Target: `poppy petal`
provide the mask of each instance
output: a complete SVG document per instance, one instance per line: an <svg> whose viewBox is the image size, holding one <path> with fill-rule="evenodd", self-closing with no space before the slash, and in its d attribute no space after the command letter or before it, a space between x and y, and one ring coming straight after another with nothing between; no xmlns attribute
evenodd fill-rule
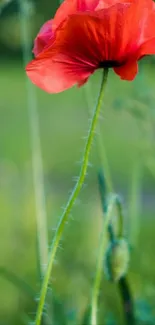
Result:
<svg viewBox="0 0 155 325"><path fill-rule="evenodd" d="M58 9L56 13L54 18L53 29L55 30L69 15L77 13L80 11L84 12L89 11L101 10L105 8L107 8L117 3L123 3L133 1L133 0L88 0L64 0Z"/></svg>
<svg viewBox="0 0 155 325"><path fill-rule="evenodd" d="M47 21L42 27L39 32L34 42L34 45L33 52L36 57L43 49L45 49L48 44L49 40L53 37L52 26L52 21L54 20L50 19L52 20Z"/></svg>
<svg viewBox="0 0 155 325"><path fill-rule="evenodd" d="M49 93L56 93L61 92L77 84L81 85L84 84L90 75L94 70L87 69L81 68L76 66L76 61L70 62L68 57L58 56L51 58L51 56L44 58L44 57L38 60L33 60L27 65L26 70L28 76L35 85Z"/></svg>
<svg viewBox="0 0 155 325"><path fill-rule="evenodd" d="M124 80L132 81L135 77L138 71L138 65L136 61L128 61L128 62L120 67L118 67L114 68L115 73L120 76L121 79Z"/></svg>
<svg viewBox="0 0 155 325"><path fill-rule="evenodd" d="M125 21L125 13L128 9L128 3L122 4L118 4L114 5L110 8L104 9L97 12L79 13L80 14L71 15L61 27L57 30L55 42L49 51L54 51L54 47L58 53L62 52L70 56L75 58L76 60L95 67L98 68L100 62L107 61L117 60L121 59L120 54L120 49L122 42L122 32L121 34L122 27Z"/></svg>
<svg viewBox="0 0 155 325"><path fill-rule="evenodd" d="M138 59L139 59L144 56L147 55L151 55L155 54L155 37L153 37L153 38L149 40L142 44L140 48L139 47L138 55Z"/></svg>
<svg viewBox="0 0 155 325"><path fill-rule="evenodd" d="M77 10L77 0L64 0L58 9L55 15L53 25L53 30L56 30L59 25L71 14L75 13Z"/></svg>
<svg viewBox="0 0 155 325"><path fill-rule="evenodd" d="M96 9L96 8L99 4L100 0L77 0L78 7L77 5L77 7L79 11L89 11L87 10L92 11Z"/></svg>
<svg viewBox="0 0 155 325"><path fill-rule="evenodd" d="M64 0L58 9L55 15L54 20L54 31L69 15L77 13L79 11L85 12L86 11L94 11L95 9L98 5L100 1L101 0ZM112 0L106 0L104 1L108 1L112 2ZM103 0L101 1L103 2ZM103 5L103 3L101 4ZM103 10L103 7L102 8Z"/></svg>
<svg viewBox="0 0 155 325"><path fill-rule="evenodd" d="M133 1L134 0L99 0L95 10L99 10L110 7L117 3L124 3L128 2L129 3ZM86 0L88 1L90 0Z"/></svg>
<svg viewBox="0 0 155 325"><path fill-rule="evenodd" d="M141 45L142 44L150 38L154 37L155 15L154 4L152 0L135 0L137 1L132 1L125 16L125 20L124 25L122 31L122 49L121 47L122 52L126 53L126 56L133 55L134 56L138 49Z"/></svg>

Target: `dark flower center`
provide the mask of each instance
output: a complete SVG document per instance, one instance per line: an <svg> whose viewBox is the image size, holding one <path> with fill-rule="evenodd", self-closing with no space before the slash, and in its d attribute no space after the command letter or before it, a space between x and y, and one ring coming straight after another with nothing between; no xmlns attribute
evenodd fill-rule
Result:
<svg viewBox="0 0 155 325"><path fill-rule="evenodd" d="M101 61L99 64L99 68L109 68L118 67L122 65L117 61L113 60L112 60L109 60L105 61Z"/></svg>

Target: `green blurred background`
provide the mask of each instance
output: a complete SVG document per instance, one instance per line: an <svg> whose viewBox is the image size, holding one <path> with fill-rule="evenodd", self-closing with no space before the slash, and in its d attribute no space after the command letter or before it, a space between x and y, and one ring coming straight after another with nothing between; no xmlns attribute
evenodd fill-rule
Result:
<svg viewBox="0 0 155 325"><path fill-rule="evenodd" d="M36 309L36 302L22 289L6 279L6 268L25 281L38 293L40 277L37 270L36 235L36 215L32 171L30 124L28 110L28 94L26 78L22 56L21 39L21 29L18 2L12 1L4 5L1 0L0 27L0 212L1 216L0 243L0 325L21 325L27 322L27 316L33 319ZM155 174L154 141L155 111L154 107L155 67L153 58L146 58L140 65L140 72L134 82L122 82L111 70L106 92L100 124L114 183L115 189L123 198L126 221L126 234L133 241L134 218L139 221L136 231L136 244L132 252L131 264L129 278L135 299L143 297L153 304L155 297L155 273L154 252L155 238L154 234L155 184L154 178ZM50 246L56 225L72 188L75 182L73 178L78 175L80 163L89 124L88 107L93 108L97 96L101 74L99 70L90 80L87 86L80 89L74 88L58 95L50 95L32 86L37 102L37 108L39 120L44 179L49 241ZM73 209L71 221L66 227L64 237L57 255L57 260L51 281L53 290L64 303L67 314L77 310L79 319L88 304L91 291L92 279L95 270L97 246L102 222L102 214L98 191L97 174L99 164L96 147L94 142L90 161L92 165L89 169L87 178L79 200ZM40 0L33 3L27 2L28 10L30 14L27 27L32 41L43 22L52 17L58 5L58 1ZM117 315L120 307L116 305L117 288L103 280L103 305ZM136 176L138 180L138 188L137 203L134 193Z"/></svg>

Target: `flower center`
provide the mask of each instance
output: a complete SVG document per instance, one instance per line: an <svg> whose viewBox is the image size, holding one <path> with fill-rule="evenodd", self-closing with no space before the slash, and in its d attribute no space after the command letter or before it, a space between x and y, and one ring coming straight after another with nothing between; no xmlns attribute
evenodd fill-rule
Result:
<svg viewBox="0 0 155 325"><path fill-rule="evenodd" d="M101 61L99 64L99 68L108 68L119 67L121 65L118 61L112 60L107 60L105 61Z"/></svg>

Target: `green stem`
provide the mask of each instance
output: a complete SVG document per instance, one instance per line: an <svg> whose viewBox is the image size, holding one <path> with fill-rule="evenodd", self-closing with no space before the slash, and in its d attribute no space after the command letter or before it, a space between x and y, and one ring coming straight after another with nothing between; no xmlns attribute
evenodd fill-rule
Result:
<svg viewBox="0 0 155 325"><path fill-rule="evenodd" d="M36 212L37 240L38 266L39 271L39 275L43 276L45 272L48 260L48 245L47 222L46 210L45 199L44 180L43 173L43 164L42 159L41 146L39 126L39 121L37 109L37 103L35 91L32 85L26 77L27 95L27 103L29 116L30 130L30 135L32 158L32 169L34 189L35 202ZM24 0L18 0L20 16L19 15L20 22L23 59L24 67L31 58L31 45L29 31L29 26L28 22L29 20L28 3Z"/></svg>
<svg viewBox="0 0 155 325"><path fill-rule="evenodd" d="M130 288L126 277L124 277L120 279L118 285L120 291L122 302L123 308L126 324L127 325L135 325L134 307L132 296L131 291L130 293Z"/></svg>
<svg viewBox="0 0 155 325"><path fill-rule="evenodd" d="M101 202L103 214L103 217L107 212L108 205L107 198L107 188L104 175L103 173L103 169L101 168L98 172L98 183L99 191Z"/></svg>
<svg viewBox="0 0 155 325"><path fill-rule="evenodd" d="M120 279L118 285L122 301L122 305L125 319L127 325L135 324L134 311L133 301L128 282L126 277L124 275L124 277ZM98 174L99 190L102 204L103 214L106 214L108 208L106 196L106 186L104 178L103 172L99 172ZM120 222L119 235L120 237L122 235L123 225L123 211L122 204L120 198L116 194L115 199L115 203L117 207L118 212L120 216L119 218ZM109 234L109 238L110 242L114 241L115 239L115 234L111 223L108 224L107 230Z"/></svg>
<svg viewBox="0 0 155 325"><path fill-rule="evenodd" d="M142 180L142 170L143 168L142 163L140 159L140 157L138 157L134 164L132 172L131 185L130 204L130 218L131 222L130 229L130 243L134 246L135 246L138 240L139 233L140 227L140 214L141 204L140 199L141 201Z"/></svg>
<svg viewBox="0 0 155 325"><path fill-rule="evenodd" d="M99 173L98 171L98 178L99 190L101 199L103 214L106 214L107 212L108 207L107 192L107 186L105 178L102 169ZM117 237L122 237L123 233L123 218L124 220L123 213L123 208L120 196L116 194L115 195L115 205L117 210L118 224L118 232ZM109 234L111 231L111 224L109 224L109 229L108 227Z"/></svg>
<svg viewBox="0 0 155 325"><path fill-rule="evenodd" d="M104 170L104 176L105 178L107 191L110 193L114 192L114 189L111 177L111 174L109 166L108 161L106 150L104 143L104 140L102 134L100 124L98 127L98 132L96 138L96 142L98 155L101 168ZM89 81L86 85L86 100L88 108L89 116L90 114L90 109L92 100L91 99L91 91L89 88L90 83Z"/></svg>
<svg viewBox="0 0 155 325"><path fill-rule="evenodd" d="M102 134L100 128L98 133L97 140L97 144L98 154L100 157L100 159L101 165L104 171L104 175L107 189L107 192L111 193L114 192L114 189L111 177L110 169L109 167L108 160L104 143L102 136Z"/></svg>
<svg viewBox="0 0 155 325"><path fill-rule="evenodd" d="M107 192L107 186L105 178L103 172L102 168L101 171L98 172L98 178L99 190L101 199L103 214L106 214L107 212L108 207ZM120 237L123 235L123 208L121 200L122 199L118 196L120 195L115 194L115 205L117 210L118 224L118 232L117 236ZM114 195L113 193L112 195Z"/></svg>
<svg viewBox="0 0 155 325"><path fill-rule="evenodd" d="M116 200L116 196L114 195L113 194L107 208L107 212L105 215L104 224L100 239L100 243L99 248L97 265L95 277L94 284L92 292L91 312L90 324L93 325L97 325L97 321L98 299L100 287L103 271L103 258L105 254L107 241L107 235L108 227L110 222L114 204L115 204Z"/></svg>
<svg viewBox="0 0 155 325"><path fill-rule="evenodd" d="M117 213L119 220L118 224L119 224L118 234L117 237L122 237L123 235L123 223L124 219L123 214L123 207L120 196L118 195L116 195L116 199L115 204L116 202Z"/></svg>
<svg viewBox="0 0 155 325"><path fill-rule="evenodd" d="M101 107L106 83L108 74L108 69L104 69L100 91L96 107L94 111L89 131L86 143L83 160L79 177L71 195L68 202L66 206L63 214L60 219L52 245L50 254L49 259L49 261L45 275L42 286L39 303L36 316L35 325L40 325L44 306L49 281L56 253L64 228L65 224L68 220L69 215L74 204L84 183L84 182L86 175L89 162L89 158L90 152L94 137L98 119Z"/></svg>

